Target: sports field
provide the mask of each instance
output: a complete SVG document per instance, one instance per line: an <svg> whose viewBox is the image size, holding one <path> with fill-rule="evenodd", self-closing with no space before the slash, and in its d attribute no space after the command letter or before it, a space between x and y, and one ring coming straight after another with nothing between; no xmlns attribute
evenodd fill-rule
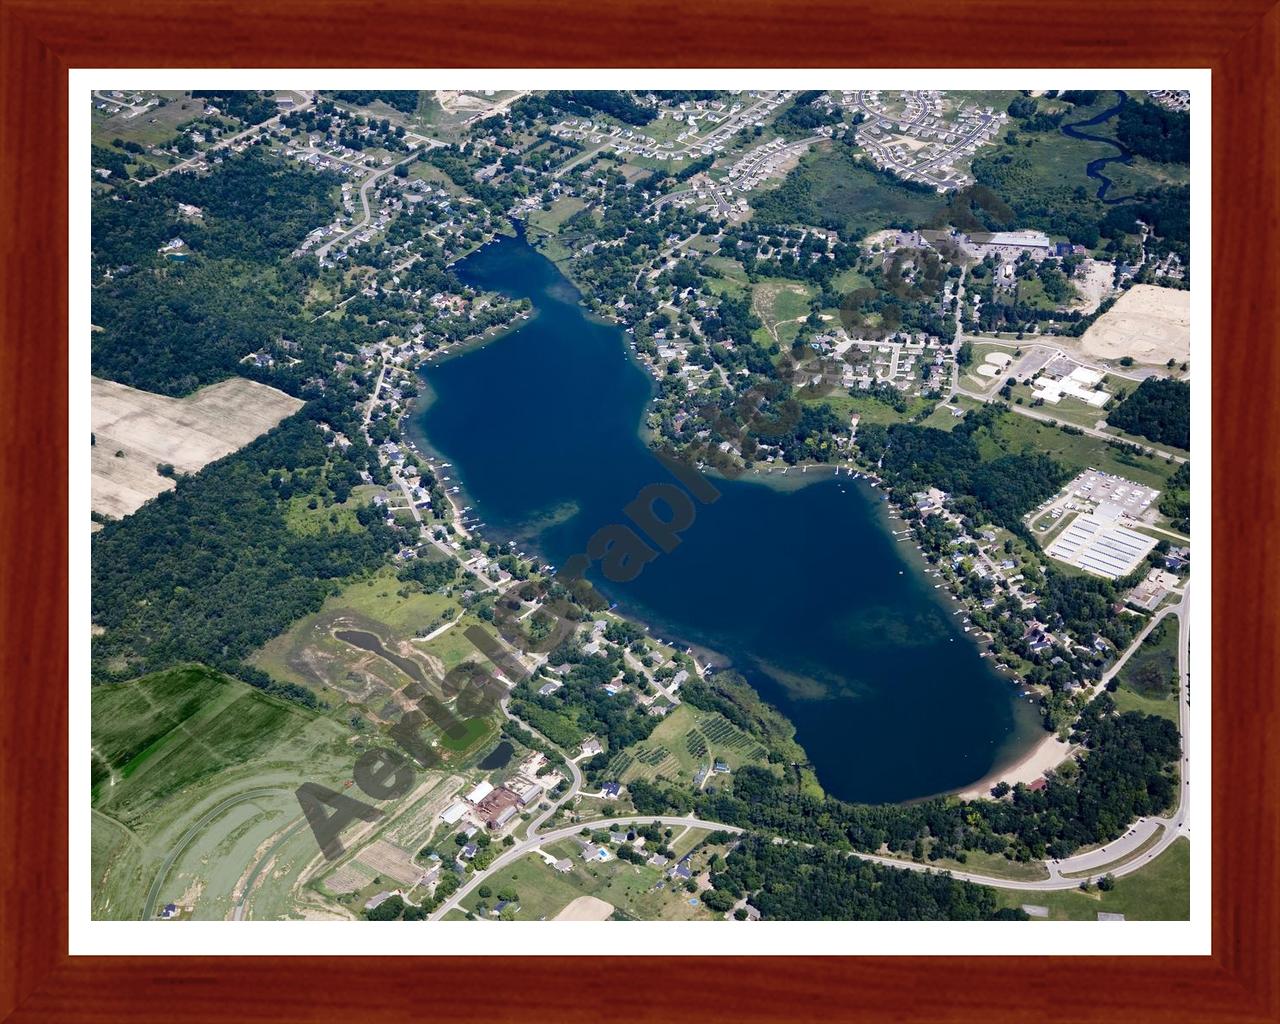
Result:
<svg viewBox="0 0 1280 1024"><path fill-rule="evenodd" d="M92 450L92 509L115 518L127 516L153 497L174 486L174 480L157 472L160 465L167 464L177 473L194 473L205 465L240 448L298 410L305 403L272 387L241 378L226 380L201 389L180 400L93 377L91 394Z"/></svg>

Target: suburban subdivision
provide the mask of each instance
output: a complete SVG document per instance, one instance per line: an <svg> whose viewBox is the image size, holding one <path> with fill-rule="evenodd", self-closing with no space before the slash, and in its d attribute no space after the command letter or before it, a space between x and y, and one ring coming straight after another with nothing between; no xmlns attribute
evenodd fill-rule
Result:
<svg viewBox="0 0 1280 1024"><path fill-rule="evenodd" d="M72 699L92 701L92 916L129 921L690 921L851 920L1178 921L1190 918L1191 319L1190 95L1169 90L147 91L93 91L91 400L92 678Z"/></svg>

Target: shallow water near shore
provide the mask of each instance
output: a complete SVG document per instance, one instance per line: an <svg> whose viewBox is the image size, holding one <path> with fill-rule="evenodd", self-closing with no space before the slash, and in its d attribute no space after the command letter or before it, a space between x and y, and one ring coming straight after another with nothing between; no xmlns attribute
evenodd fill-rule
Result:
<svg viewBox="0 0 1280 1024"><path fill-rule="evenodd" d="M911 543L894 539L879 491L846 476L809 471L815 482L796 488L709 477L720 497L696 506L696 517L672 553L661 553L629 584L610 582L594 569L587 574L603 595L663 637L718 653L791 720L823 787L834 796L865 802L902 801L960 788L1015 760L1042 734L1035 711L965 637L953 604L923 571ZM638 430L653 390L649 375L630 356L625 332L587 316L571 283L521 238L502 238L457 265L464 282L534 301L538 316L493 343L422 370L432 398L414 417L414 439L452 463L450 486L460 482L486 536L515 541L560 567L601 527L629 521L622 510L646 485L679 483L644 445Z"/></svg>

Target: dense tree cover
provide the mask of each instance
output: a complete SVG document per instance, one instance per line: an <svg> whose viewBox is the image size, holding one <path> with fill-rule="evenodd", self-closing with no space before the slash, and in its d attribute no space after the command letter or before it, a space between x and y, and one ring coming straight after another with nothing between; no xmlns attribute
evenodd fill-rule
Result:
<svg viewBox="0 0 1280 1024"><path fill-rule="evenodd" d="M416 112L420 95L417 91L403 90L347 90L333 93L337 100L359 106L366 106L380 101L393 108L407 114Z"/></svg>
<svg viewBox="0 0 1280 1024"><path fill-rule="evenodd" d="M105 169L110 171L110 180L114 183L126 180L130 177L129 172L129 160L123 153L113 149L96 145L91 145L91 166L95 172L99 169Z"/></svg>
<svg viewBox="0 0 1280 1024"><path fill-rule="evenodd" d="M1187 382L1166 378L1148 377L1106 417L1109 424L1127 432L1145 437L1155 442L1169 444L1185 449L1190 448L1190 386Z"/></svg>
<svg viewBox="0 0 1280 1024"><path fill-rule="evenodd" d="M191 92L192 98L204 98L209 105L215 105L221 112L238 119L249 125L256 125L268 119L276 114L277 108L269 93L265 94L257 91L219 91L197 90Z"/></svg>
<svg viewBox="0 0 1280 1024"><path fill-rule="evenodd" d="M720 871L712 873L713 890L702 895L703 902L713 910L727 911L740 896L746 896L764 920L991 920L998 910L995 894L988 888L941 875L885 867L836 850L809 848L792 844L775 844L770 837L752 834L742 838Z"/></svg>
<svg viewBox="0 0 1280 1024"><path fill-rule="evenodd" d="M554 742L573 749L589 734L602 740L610 752L615 752L647 738L660 721L636 705L633 692L624 689L612 696L603 687L621 676L624 681L638 683L641 679L624 665L622 648L612 644L607 645L601 654L587 655L573 643L566 642L550 654L549 664L567 663L572 667L562 678L563 686L550 696L539 696L536 691L546 680L536 676L514 688L510 707L513 713L523 718ZM598 781L609 757L602 755L584 764L589 781Z"/></svg>
<svg viewBox="0 0 1280 1024"><path fill-rule="evenodd" d="M291 290L279 276L263 276L240 262L194 259L184 264L116 276L96 286L93 295L93 318L102 331L95 334L92 355L93 374L143 389L178 396L236 373L278 383L274 375L240 363L246 355L294 331L300 300L283 301Z"/></svg>
<svg viewBox="0 0 1280 1024"><path fill-rule="evenodd" d="M156 180L147 189L176 208L179 201L202 208L202 221L184 223L180 233L191 249L214 258L233 258L264 262L287 256L309 231L329 222L337 210L336 193L342 178L335 173L311 171L286 162L257 147L250 147L241 155L228 157L209 174L175 174Z"/></svg>
<svg viewBox="0 0 1280 1024"><path fill-rule="evenodd" d="M433 591L451 582L456 578L458 567L457 561L451 558L435 559L424 557L410 559L397 573L397 578L403 581L419 583L425 591Z"/></svg>
<svg viewBox="0 0 1280 1024"><path fill-rule="evenodd" d="M642 127L650 123L657 115L657 108L651 105L639 103L631 93L623 90L551 90L546 95L546 101L553 106L581 117L592 117L596 113L606 114L626 123Z"/></svg>
<svg viewBox="0 0 1280 1024"><path fill-rule="evenodd" d="M833 106L820 106L814 102L826 94L820 90L812 90L798 93L791 104L774 120L774 128L781 134L788 137L800 137L810 134L816 129L826 125L839 124L843 119L840 110Z"/></svg>
<svg viewBox="0 0 1280 1024"><path fill-rule="evenodd" d="M973 435L1008 413L990 405L971 413L951 432L910 424L896 424L886 429L861 428L856 441L868 461L879 461L883 478L896 494L904 496L933 486L952 494L959 510L964 511L967 498L977 518L986 519L1010 529L1020 529L1022 515L1054 493L1069 476L1069 470L1043 453L1011 452L984 459Z"/></svg>
<svg viewBox="0 0 1280 1024"><path fill-rule="evenodd" d="M1106 211L1083 186L1077 188L1046 184L1033 168L1036 157L1023 150L1006 147L992 154L978 152L972 163L972 171L978 183L1000 196L1014 213L1014 221L1003 226L1010 228L1038 227L1052 234L1065 235L1071 242L1091 248L1097 246L1101 238L1100 225Z"/></svg>
<svg viewBox="0 0 1280 1024"><path fill-rule="evenodd" d="M965 851L978 850L1022 860L1066 857L1082 846L1114 840L1136 817L1167 811L1176 796L1174 766L1181 750L1176 726L1165 718L1132 712L1118 715L1111 697L1104 692L1084 708L1071 737L1087 751L1073 770L1050 778L1044 790L1034 791L1021 784L1013 788L1010 800L961 802L951 798L936 798L905 805L860 805L813 794L801 786L794 769L781 776L767 768L746 765L734 773L730 791L720 786L695 794L658 783L631 782L628 787L639 814L695 811L702 818L831 848L876 852L883 846L898 852L915 851L920 857L965 859Z"/></svg>
<svg viewBox="0 0 1280 1024"><path fill-rule="evenodd" d="M110 523L93 537L92 580L93 622L105 631L93 639L93 672L96 679L127 678L182 662L199 661L243 675L239 662L255 648L313 610L347 578L375 568L406 539L401 530L386 526L376 508L359 509L362 530L296 534L285 525L285 504L295 495L331 498L325 468L344 457L326 448L311 416L324 412L308 408L237 452L178 482L176 489L162 494L125 520Z"/></svg>
<svg viewBox="0 0 1280 1024"><path fill-rule="evenodd" d="M316 325L300 316L305 297L320 270L314 258L290 259L288 255L309 229L332 218L334 177L294 169L255 148L228 160L207 176L178 175L156 181L147 188L132 186L96 196L92 205L94 270L93 318L102 331L95 334L92 355L94 373L129 385L176 396L234 374L247 375L300 395L305 381L331 373L328 346L346 343L354 348L376 337L358 318ZM183 262L163 258L156 248L178 236L193 250ZM274 367L242 363L248 354L264 349L276 356ZM192 221L177 215L180 201L202 207L204 220ZM286 354L278 344L287 337L293 348Z"/></svg>
<svg viewBox="0 0 1280 1024"><path fill-rule="evenodd" d="M1190 154L1190 113L1183 111L1169 110L1154 103L1129 100L1124 104L1117 118L1116 129L1117 139L1134 154L1157 162L1188 164Z"/></svg>
<svg viewBox="0 0 1280 1024"><path fill-rule="evenodd" d="M1161 513L1170 518L1173 528L1189 534L1190 528L1190 462L1180 464L1166 485L1166 489L1159 501L1159 509Z"/></svg>

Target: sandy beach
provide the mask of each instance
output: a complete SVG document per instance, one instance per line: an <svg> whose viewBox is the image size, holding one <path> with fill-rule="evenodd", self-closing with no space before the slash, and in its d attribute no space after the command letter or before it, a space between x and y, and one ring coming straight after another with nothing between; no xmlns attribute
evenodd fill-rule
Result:
<svg viewBox="0 0 1280 1024"><path fill-rule="evenodd" d="M992 773L973 785L954 794L962 799L989 797L992 786L1002 780L1008 782L1011 786L1021 782L1029 784L1042 777L1044 773L1065 761L1073 749L1071 745L1058 739L1056 734L1046 733L1044 739L1039 742L1021 759L1004 769Z"/></svg>

